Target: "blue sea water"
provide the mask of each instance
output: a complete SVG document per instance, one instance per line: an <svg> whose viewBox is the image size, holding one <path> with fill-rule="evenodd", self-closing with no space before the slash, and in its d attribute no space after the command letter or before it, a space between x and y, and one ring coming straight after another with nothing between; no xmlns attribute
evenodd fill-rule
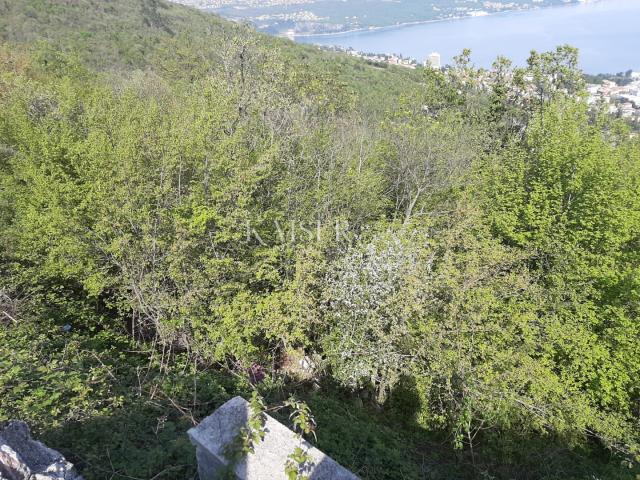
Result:
<svg viewBox="0 0 640 480"><path fill-rule="evenodd" d="M588 73L614 73L631 69L640 71L640 0L600 0L600 1L518 12L506 12L493 15L386 28L377 30L352 32L334 35L323 35L295 38L299 42L350 47L366 52L403 54L421 61L432 52L441 53L443 65L449 62L466 47L471 49L473 62L478 66L489 67L498 55L505 55L519 65L524 64L531 49L545 51L553 49L558 45L567 43L580 48L582 69Z"/></svg>

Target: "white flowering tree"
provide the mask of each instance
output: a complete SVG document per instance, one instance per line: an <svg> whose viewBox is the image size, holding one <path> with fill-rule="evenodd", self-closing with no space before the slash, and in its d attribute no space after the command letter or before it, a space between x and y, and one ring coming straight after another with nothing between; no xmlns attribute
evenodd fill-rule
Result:
<svg viewBox="0 0 640 480"><path fill-rule="evenodd" d="M410 297L420 294L409 284L420 264L417 239L408 239L392 233L384 233L353 247L333 265L328 274L325 292L326 314L333 327L324 345L335 376L346 385L356 388L370 385L376 388L378 402L384 401L387 393L411 363L414 340L410 334L411 320L415 315L414 306L419 304Z"/></svg>

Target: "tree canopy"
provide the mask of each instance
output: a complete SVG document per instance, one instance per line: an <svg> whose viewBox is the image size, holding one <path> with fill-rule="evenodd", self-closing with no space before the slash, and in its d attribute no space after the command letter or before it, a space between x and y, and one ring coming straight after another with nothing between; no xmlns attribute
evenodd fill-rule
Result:
<svg viewBox="0 0 640 480"><path fill-rule="evenodd" d="M88 478L186 478L195 466L175 459L191 454L183 440L184 422L205 414L233 392L249 392L256 367L269 373L256 387L272 398L292 390L307 398L320 417L319 446L366 478L634 478L640 451L640 141L627 126L586 105L575 49L565 46L547 54L533 52L526 68L499 58L491 71L475 68L467 51L445 70L378 68L359 61L259 35L249 28L158 0L0 2L0 296L0 420L23 418L68 450ZM127 462L127 431L107 442L95 425L126 412L133 423L151 415L155 426L137 443L148 446L144 462ZM298 355L316 368L310 379L288 368ZM447 450L425 467L425 445ZM104 463L103 444L121 456ZM369 440L362 450L348 429ZM339 417L344 400L355 407Z"/></svg>

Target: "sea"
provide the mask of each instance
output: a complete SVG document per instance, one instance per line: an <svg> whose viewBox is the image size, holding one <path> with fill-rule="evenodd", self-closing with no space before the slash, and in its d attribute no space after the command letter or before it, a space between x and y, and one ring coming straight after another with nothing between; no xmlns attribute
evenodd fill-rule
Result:
<svg viewBox="0 0 640 480"><path fill-rule="evenodd" d="M574 4L523 11L505 12L490 15L397 26L335 34L295 37L296 41L321 45L335 45L352 48L367 53L392 53L415 58L420 62L433 52L440 53L443 65L448 63L465 48L471 49L473 63L488 69L499 54L508 57L517 65L524 65L531 50L548 51L559 45L568 44L580 48L580 67L587 73L615 73L629 70L640 71L640 0L593 0Z"/></svg>

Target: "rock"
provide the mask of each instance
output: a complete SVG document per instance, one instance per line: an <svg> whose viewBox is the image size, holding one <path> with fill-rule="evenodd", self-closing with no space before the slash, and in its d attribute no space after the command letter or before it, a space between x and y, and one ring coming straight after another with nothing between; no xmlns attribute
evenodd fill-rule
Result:
<svg viewBox="0 0 640 480"><path fill-rule="evenodd" d="M307 380L314 379L317 375L319 367L319 359L305 354L304 350L301 349L289 350L284 356L280 368L289 375L290 375L301 380Z"/></svg>
<svg viewBox="0 0 640 480"><path fill-rule="evenodd" d="M301 370L306 373L310 375L314 373L317 368L317 367L314 361L308 356L303 356L298 362L298 364Z"/></svg>
<svg viewBox="0 0 640 480"><path fill-rule="evenodd" d="M305 466L305 476L310 480L357 480L359 478L307 442L301 439L293 432L270 416L265 415L266 419L264 426L265 435L263 440L254 443L254 450L232 466L235 477L240 480L288 480L284 469L289 456L298 447L302 448L311 460ZM251 415L249 403L240 397L235 397L223 405L211 415L205 419L196 427L189 430L188 434L192 442L197 448L197 455L200 480L212 480L220 478L230 464L225 453L228 445L236 439L241 428L246 425Z"/></svg>
<svg viewBox="0 0 640 480"><path fill-rule="evenodd" d="M73 467L60 453L47 447L41 443L32 439L28 427L24 422L16 421L11 421L4 428L0 429L0 480L82 480Z"/></svg>
<svg viewBox="0 0 640 480"><path fill-rule="evenodd" d="M31 476L31 471L22 460L16 451L13 449L3 441L2 437L0 437L0 479L14 480L29 479Z"/></svg>

